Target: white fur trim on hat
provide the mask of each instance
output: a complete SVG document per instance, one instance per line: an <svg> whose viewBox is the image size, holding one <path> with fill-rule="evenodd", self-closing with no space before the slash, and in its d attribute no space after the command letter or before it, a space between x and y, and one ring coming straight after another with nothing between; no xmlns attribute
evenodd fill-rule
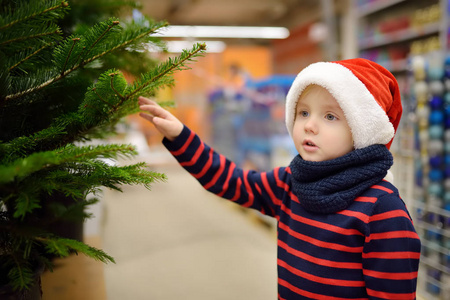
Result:
<svg viewBox="0 0 450 300"><path fill-rule="evenodd" d="M349 126L352 132L355 150L376 144L387 144L394 137L395 131L393 126L383 108L380 106L361 80L357 77L347 68L337 63L327 62L320 62L309 65L298 74L291 87L287 95L286 102L286 124L289 134L293 136L293 128L295 119L297 103L300 95L307 86L313 84L318 85L326 89L337 101L344 113Z"/></svg>

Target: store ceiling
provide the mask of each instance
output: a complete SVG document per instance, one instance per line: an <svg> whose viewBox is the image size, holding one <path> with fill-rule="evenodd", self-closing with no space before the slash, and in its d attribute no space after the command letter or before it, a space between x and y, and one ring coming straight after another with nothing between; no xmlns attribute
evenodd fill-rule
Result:
<svg viewBox="0 0 450 300"><path fill-rule="evenodd" d="M156 20L166 20L172 25L223 25L246 26L281 26L292 28L300 24L314 20L319 18L321 1L317 0L141 0L142 6L142 13Z"/></svg>

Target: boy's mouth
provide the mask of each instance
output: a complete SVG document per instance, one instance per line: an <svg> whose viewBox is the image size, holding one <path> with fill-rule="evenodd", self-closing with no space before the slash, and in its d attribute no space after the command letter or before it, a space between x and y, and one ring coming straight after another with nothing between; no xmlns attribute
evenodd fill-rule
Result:
<svg viewBox="0 0 450 300"><path fill-rule="evenodd" d="M313 142L309 140L305 140L303 143L303 145L312 147L316 147L316 146Z"/></svg>

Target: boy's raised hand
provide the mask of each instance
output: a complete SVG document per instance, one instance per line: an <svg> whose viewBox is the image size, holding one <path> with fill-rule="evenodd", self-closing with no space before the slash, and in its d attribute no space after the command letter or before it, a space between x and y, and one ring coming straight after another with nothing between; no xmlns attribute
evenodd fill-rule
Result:
<svg viewBox="0 0 450 300"><path fill-rule="evenodd" d="M161 107L156 102L142 96L138 98L139 101L140 109L149 113L140 113L140 116L150 121L160 133L162 133L168 140L172 141L179 136L182 131L184 126L183 123L168 111Z"/></svg>

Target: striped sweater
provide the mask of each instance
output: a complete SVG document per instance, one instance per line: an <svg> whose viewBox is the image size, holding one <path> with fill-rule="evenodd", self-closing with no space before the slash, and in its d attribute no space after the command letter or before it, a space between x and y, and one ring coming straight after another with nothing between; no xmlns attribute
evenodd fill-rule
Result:
<svg viewBox="0 0 450 300"><path fill-rule="evenodd" d="M240 169L233 163L201 141L195 133L184 127L181 135L171 142L166 139L162 142L184 168L199 181L204 188L217 195L276 218L278 226L278 299L415 299L416 284L420 251L420 241L415 231L409 214L395 187L387 181L382 181L370 188L354 200L348 208L333 214L316 214L306 211L300 204L301 199L292 193L291 172L290 167L280 167L268 172L258 172Z"/></svg>

